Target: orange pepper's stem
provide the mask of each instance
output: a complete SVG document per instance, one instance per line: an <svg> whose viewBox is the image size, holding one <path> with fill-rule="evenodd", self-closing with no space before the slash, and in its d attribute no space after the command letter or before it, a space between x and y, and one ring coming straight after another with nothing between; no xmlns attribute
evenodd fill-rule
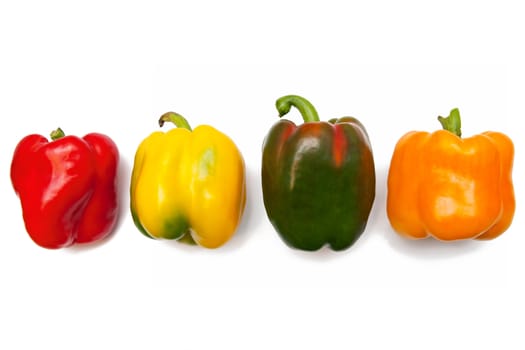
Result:
<svg viewBox="0 0 525 350"><path fill-rule="evenodd" d="M438 120L441 124L444 130L451 132L459 137L461 137L461 123L460 114L458 108L453 108L455 109L452 109L449 116L447 117L438 116Z"/></svg>
<svg viewBox="0 0 525 350"><path fill-rule="evenodd" d="M173 112L167 112L161 116L158 122L160 127L162 127L163 126L165 122L170 122L174 123L177 127L187 129L191 131L192 130L190 125L186 119L184 117L177 113Z"/></svg>

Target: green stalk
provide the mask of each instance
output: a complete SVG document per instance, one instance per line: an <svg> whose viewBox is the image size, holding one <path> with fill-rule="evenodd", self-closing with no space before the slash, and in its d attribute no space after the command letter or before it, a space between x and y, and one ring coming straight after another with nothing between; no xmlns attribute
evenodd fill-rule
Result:
<svg viewBox="0 0 525 350"><path fill-rule="evenodd" d="M65 136L65 135L64 131L60 128L57 128L57 129L51 132L50 135L51 139L54 141L59 139Z"/></svg>
<svg viewBox="0 0 525 350"><path fill-rule="evenodd" d="M453 108L455 109L452 109L449 116L447 117L438 116L438 120L441 124L444 130L446 130L453 133L459 137L461 137L461 121L460 114L458 108Z"/></svg>
<svg viewBox="0 0 525 350"><path fill-rule="evenodd" d="M298 109L301 114L303 118L304 122L319 122L319 117L317 112L313 105L307 100L305 98L295 95L288 95L280 98L276 102L276 107L279 113L279 117L282 117L287 114L290 110L292 105L293 106Z"/></svg>
<svg viewBox="0 0 525 350"><path fill-rule="evenodd" d="M175 127L183 128L187 129L191 131L192 130L190 125L188 122L184 117L177 113L173 112L167 112L161 116L158 122L160 127L162 127L163 126L165 122L171 122L177 126Z"/></svg>

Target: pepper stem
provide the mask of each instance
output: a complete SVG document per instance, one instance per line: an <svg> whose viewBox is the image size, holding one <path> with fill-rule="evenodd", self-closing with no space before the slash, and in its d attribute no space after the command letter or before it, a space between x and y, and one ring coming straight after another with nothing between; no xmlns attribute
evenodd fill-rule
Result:
<svg viewBox="0 0 525 350"><path fill-rule="evenodd" d="M188 122L184 117L177 113L173 112L167 112L161 116L158 122L160 127L162 127L163 126L165 122L171 122L177 126L177 127L182 128L188 129L190 131L192 130L190 125Z"/></svg>
<svg viewBox="0 0 525 350"><path fill-rule="evenodd" d="M461 137L461 123L460 114L458 108L453 108L455 109L452 109L449 116L447 117L438 116L438 120L441 124L444 130L451 132L459 137Z"/></svg>
<svg viewBox="0 0 525 350"><path fill-rule="evenodd" d="M282 117L287 114L290 110L292 105L293 106L298 109L301 114L303 118L304 122L319 122L319 117L317 112L313 105L307 100L305 98L295 95L288 95L280 98L276 102L276 107L279 113L279 117Z"/></svg>
<svg viewBox="0 0 525 350"><path fill-rule="evenodd" d="M65 136L65 135L64 131L60 128L57 128L57 129L51 132L50 135L51 139L54 141L59 139Z"/></svg>

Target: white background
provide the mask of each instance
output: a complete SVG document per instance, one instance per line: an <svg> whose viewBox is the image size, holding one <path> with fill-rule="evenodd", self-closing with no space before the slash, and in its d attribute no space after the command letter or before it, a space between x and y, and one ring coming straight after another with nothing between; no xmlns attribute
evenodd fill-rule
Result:
<svg viewBox="0 0 525 350"><path fill-rule="evenodd" d="M524 199L522 118L524 114L523 11L507 2L417 1L378 2L292 1L251 3L234 1L171 3L92 1L82 5L67 1L5 1L0 4L0 117L3 125L0 152L0 187L3 228L0 238L0 349L190 348L385 348L426 349L456 348L523 349L525 242L522 205ZM322 119L352 115L362 120L370 136L376 162L377 194L366 232L351 249L337 254L326 249L312 254L285 247L269 223L263 207L260 177L261 144L267 131L277 119L274 101L283 94L301 94L315 105ZM385 214L386 180L390 158L396 142L406 131L438 129L437 115L447 115L454 106L461 110L464 137L488 130L502 131L514 139L516 151L514 171L517 211L513 225L504 235L490 242L469 241L445 244L431 240L412 242L399 237L391 229ZM240 148L246 161L248 197L245 215L236 235L223 247L213 251L144 238L133 225L129 211L128 188L134 153L141 140L157 129L157 117L170 109L183 114L193 126L209 123L230 136ZM19 202L10 184L9 169L13 149L22 137L33 132L45 135L60 125L67 134L81 135L93 131L109 134L118 145L121 155L120 179L121 217L115 233L102 244L52 251L36 247L24 230ZM299 123L299 114L294 110L288 117Z"/></svg>

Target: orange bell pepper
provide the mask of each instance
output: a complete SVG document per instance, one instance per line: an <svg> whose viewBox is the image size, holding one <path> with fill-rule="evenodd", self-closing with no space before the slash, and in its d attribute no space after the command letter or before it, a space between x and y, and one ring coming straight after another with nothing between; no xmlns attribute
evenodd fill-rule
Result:
<svg viewBox="0 0 525 350"><path fill-rule="evenodd" d="M467 138L461 138L461 124L459 110L453 109L448 118L438 117L444 129L432 133L415 131L407 133L398 141L392 157L388 176L387 215L394 230L404 236L415 239L425 238L430 236L443 241L470 239L486 240L495 238L508 229L513 219L515 208L515 200L512 179L512 172L514 149L511 139L502 133L489 131Z"/></svg>

